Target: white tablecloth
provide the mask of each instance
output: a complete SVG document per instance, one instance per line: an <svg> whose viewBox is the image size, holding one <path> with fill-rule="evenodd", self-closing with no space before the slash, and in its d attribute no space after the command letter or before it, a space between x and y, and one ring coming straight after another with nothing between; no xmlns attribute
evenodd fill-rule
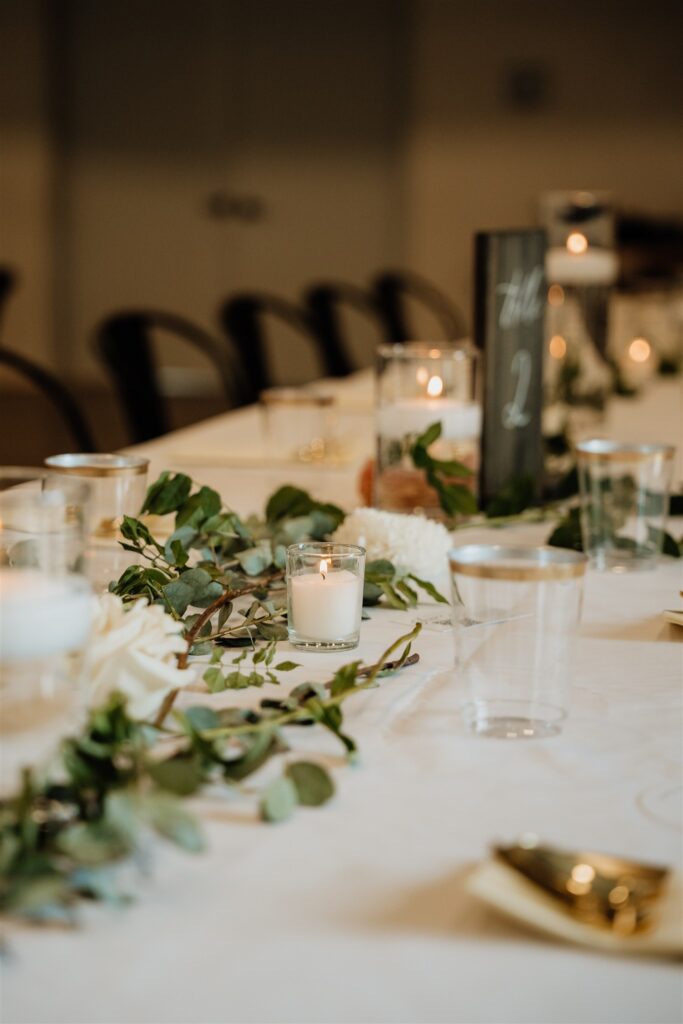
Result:
<svg viewBox="0 0 683 1024"><path fill-rule="evenodd" d="M450 675L451 631L428 622L418 643L421 664L346 705L349 731L360 741L359 767L346 767L332 741L304 729L294 732L295 745L331 760L339 790L323 810L300 810L290 822L270 828L255 821L251 801L231 795L204 798L196 804L207 831L210 852L193 857L155 843L148 875L127 875L137 901L128 908L87 907L80 931L60 932L11 925L1 1000L6 1022L184 1022L568 1022L679 1022L683 1011L680 971L675 964L594 954L555 943L507 923L464 893L463 875L467 865L485 856L489 843L530 830L561 846L602 849L670 865L680 865L683 632L662 622L661 609L677 606L681 564L667 559L656 572L619 576L588 574L584 621L576 653L571 717L561 737L525 743L474 739L464 733L458 710L458 682ZM216 486L241 512L259 507L281 470L192 469L193 475ZM249 409L148 445L154 471L178 460L181 447L205 439L208 448L256 421ZM370 661L411 622L412 614L377 609L363 628L359 657ZM295 479L349 505L356 465L326 477L310 470ZM290 681L328 678L342 657L311 654ZM514 537L540 541L548 529L526 526ZM500 532L478 531L460 539L500 538ZM217 704L235 702L229 694L208 698Z"/></svg>

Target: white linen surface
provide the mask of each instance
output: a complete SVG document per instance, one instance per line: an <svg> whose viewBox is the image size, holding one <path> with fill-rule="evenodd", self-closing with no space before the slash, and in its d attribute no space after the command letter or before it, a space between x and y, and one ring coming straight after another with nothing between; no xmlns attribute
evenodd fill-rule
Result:
<svg viewBox="0 0 683 1024"><path fill-rule="evenodd" d="M584 621L576 648L571 716L561 737L525 743L468 738L461 726L449 628L429 621L417 643L421 664L347 704L347 729L360 741L360 765L346 768L333 741L307 729L293 731L294 748L330 759L339 788L335 799L322 810L300 809L290 822L270 828L255 821L252 802L220 792L195 802L209 840L209 853L192 857L155 842L150 875L127 875L138 901L127 909L87 908L81 930L63 933L13 925L8 928L1 1007L4 1021L61 1024L252 1022L572 1022L679 1022L683 1009L680 973L676 964L591 953L542 938L504 920L465 892L463 878L467 865L485 856L489 844L532 830L554 845L609 851L662 864L680 865L683 632L662 620L662 609L677 606L681 564L667 559L656 572L620 576L591 573L587 576ZM267 473L202 469L200 481L215 484L241 512L258 507L273 485ZM363 626L359 657L370 662L414 620L415 614L377 609ZM305 667L290 674L288 686L307 678L326 679L348 656L295 654ZM213 440L253 414L248 411L182 433ZM147 446L157 472L184 438L175 435ZM182 697L185 704L205 699L216 705L257 700L264 692ZM539 542L549 530L537 526L505 532L505 538ZM348 508L354 478L347 468L333 488ZM501 537L500 530L460 533L458 542ZM419 611L430 621L443 616L430 604ZM314 486L299 472L296 481Z"/></svg>

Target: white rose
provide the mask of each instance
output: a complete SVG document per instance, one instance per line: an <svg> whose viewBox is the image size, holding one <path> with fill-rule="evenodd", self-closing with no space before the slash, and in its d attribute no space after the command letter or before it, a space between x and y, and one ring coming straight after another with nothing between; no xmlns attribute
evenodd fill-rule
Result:
<svg viewBox="0 0 683 1024"><path fill-rule="evenodd" d="M186 644L182 637L183 624L175 620L158 605L149 605L145 598L126 606L118 596L107 593L98 599L91 636L85 654L85 671L90 690L90 703L101 704L112 691L119 691L127 697L129 712L133 718L144 719L155 715L169 691L187 686L195 678L192 669L178 669L176 655L184 651Z"/></svg>

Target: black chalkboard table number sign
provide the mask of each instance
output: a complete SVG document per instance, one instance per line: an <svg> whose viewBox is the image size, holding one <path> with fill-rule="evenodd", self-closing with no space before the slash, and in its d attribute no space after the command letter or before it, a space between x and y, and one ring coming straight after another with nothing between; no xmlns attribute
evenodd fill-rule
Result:
<svg viewBox="0 0 683 1024"><path fill-rule="evenodd" d="M542 410L544 323L546 288L544 274L545 234L541 229L477 233L475 245L475 289L474 330L476 343L484 352L484 409L480 487L481 500L484 506L504 488L524 480L530 481L535 499L539 499L542 491L543 453L541 420Z"/></svg>

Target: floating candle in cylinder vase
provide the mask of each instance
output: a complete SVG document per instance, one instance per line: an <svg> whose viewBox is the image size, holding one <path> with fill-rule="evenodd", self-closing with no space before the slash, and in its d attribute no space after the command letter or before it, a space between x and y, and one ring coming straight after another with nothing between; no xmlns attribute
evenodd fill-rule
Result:
<svg viewBox="0 0 683 1024"><path fill-rule="evenodd" d="M39 469L0 466L0 732L5 736L31 731L39 748L50 743L40 729L59 720L66 728L78 700L79 659L72 656L82 650L89 634L94 607L90 586L78 570L82 568L89 489L84 483L65 480ZM4 762L0 789L5 781ZM24 756L20 747L16 747L18 756Z"/></svg>
<svg viewBox="0 0 683 1024"><path fill-rule="evenodd" d="M323 650L343 650L358 646L362 604L365 552L363 548L350 545L326 543L303 543L290 546L287 551L288 630L290 640L296 647Z"/></svg>
<svg viewBox="0 0 683 1024"><path fill-rule="evenodd" d="M407 512L421 511L433 517L442 517L437 495L427 483L423 471L415 467L411 454L416 439L433 423L441 423L441 435L429 448L435 458L463 463L471 473L457 480L474 489L479 465L482 418L481 404L478 397L477 351L468 343L432 345L417 343L381 346L379 354L376 422L377 436L377 462L373 503L384 510Z"/></svg>
<svg viewBox="0 0 683 1024"><path fill-rule="evenodd" d="M37 569L4 569L0 570L0 665L42 660L80 648L87 638L92 614L92 593L86 581L80 576L52 576Z"/></svg>

